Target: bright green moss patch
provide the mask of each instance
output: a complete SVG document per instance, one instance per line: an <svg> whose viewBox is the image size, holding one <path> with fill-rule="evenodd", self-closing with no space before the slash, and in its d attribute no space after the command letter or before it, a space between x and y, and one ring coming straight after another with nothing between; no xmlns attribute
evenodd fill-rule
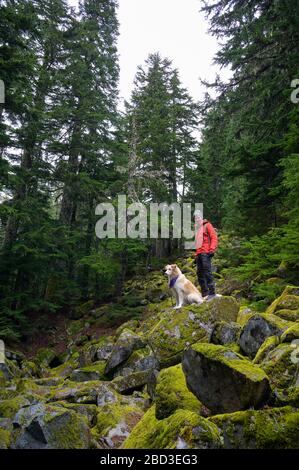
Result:
<svg viewBox="0 0 299 470"><path fill-rule="evenodd" d="M26 405L29 403L27 399L25 397L21 396L15 396L17 397L5 400L4 400L0 402L0 417L8 418L12 419L22 406Z"/></svg>
<svg viewBox="0 0 299 470"><path fill-rule="evenodd" d="M272 336L267 338L259 349L253 361L253 363L257 364L261 362L269 352L275 348L279 343L279 337L275 336Z"/></svg>
<svg viewBox="0 0 299 470"><path fill-rule="evenodd" d="M11 437L11 433L7 430L0 428L0 449L5 449L9 448L10 444Z"/></svg>
<svg viewBox="0 0 299 470"><path fill-rule="evenodd" d="M178 410L173 414L167 418L159 421L156 417L155 405L147 411L147 412L131 433L124 443L123 448L128 449L153 449L196 448L216 448L221 447L221 442L220 435L216 426L192 411L186 410Z"/></svg>
<svg viewBox="0 0 299 470"><path fill-rule="evenodd" d="M174 413L178 409L183 409L193 411L198 413L202 406L199 400L189 391L187 387L184 373L183 373L181 364L162 370L158 377L156 389L156 416L159 420L167 417Z"/></svg>
<svg viewBox="0 0 299 470"><path fill-rule="evenodd" d="M234 413L212 416L209 420L218 426L223 438L225 448L246 449L254 448L261 449L290 449L299 447L299 411L291 407L286 407L282 408L276 408L256 411L254 410L242 411Z"/></svg>

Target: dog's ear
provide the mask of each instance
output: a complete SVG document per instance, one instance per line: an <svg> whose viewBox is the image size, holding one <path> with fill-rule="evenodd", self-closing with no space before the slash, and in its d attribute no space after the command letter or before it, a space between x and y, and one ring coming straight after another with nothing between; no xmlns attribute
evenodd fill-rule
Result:
<svg viewBox="0 0 299 470"><path fill-rule="evenodd" d="M176 267L177 269L177 265L176 264L172 264L171 267L175 269Z"/></svg>

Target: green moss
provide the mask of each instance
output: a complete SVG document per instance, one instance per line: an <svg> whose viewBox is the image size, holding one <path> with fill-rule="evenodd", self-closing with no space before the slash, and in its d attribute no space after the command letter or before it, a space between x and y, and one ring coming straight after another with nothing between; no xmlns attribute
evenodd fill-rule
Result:
<svg viewBox="0 0 299 470"><path fill-rule="evenodd" d="M237 322L240 326L244 326L248 321L256 312L252 310L252 309L245 305L241 307L238 313L237 320L236 320Z"/></svg>
<svg viewBox="0 0 299 470"><path fill-rule="evenodd" d="M279 337L275 336L272 336L267 338L259 349L253 361L254 364L257 364L261 362L269 352L275 348L279 343Z"/></svg>
<svg viewBox="0 0 299 470"><path fill-rule="evenodd" d="M209 419L212 423L216 424L220 431L224 439L224 448L236 448L245 449L249 448L268 449L283 449L298 448L299 444L299 411L290 407L276 408L264 410L251 410L214 416Z"/></svg>
<svg viewBox="0 0 299 470"><path fill-rule="evenodd" d="M253 364L248 360L239 354L232 351L227 347L211 344L195 344L191 348L208 358L214 360L218 361L227 366L248 377L252 381L260 381L267 378L265 372L258 366Z"/></svg>
<svg viewBox="0 0 299 470"><path fill-rule="evenodd" d="M299 339L299 323L297 323L293 325L285 331L284 332L281 336L281 341L284 342L291 342L297 339Z"/></svg>
<svg viewBox="0 0 299 470"><path fill-rule="evenodd" d="M282 310L277 310L275 313L275 315L285 320L290 321L299 321L299 309L294 310L288 309L280 309Z"/></svg>
<svg viewBox="0 0 299 470"><path fill-rule="evenodd" d="M170 449L179 448L182 446L190 448L214 448L221 447L221 442L219 433L217 427L204 418L193 412L188 410L178 410L173 414L167 418L159 421L156 417L155 405L146 412L142 419L137 425L126 440L123 446L124 449Z"/></svg>
<svg viewBox="0 0 299 470"><path fill-rule="evenodd" d="M6 382L6 378L4 373L1 369L0 371L0 388L3 387L5 387Z"/></svg>
<svg viewBox="0 0 299 470"><path fill-rule="evenodd" d="M297 357L295 350L291 344L287 343L282 343L276 347L276 348L269 352L263 361L260 365L261 369L263 369L268 376L271 384L274 387L281 388L285 388L293 385L296 380L296 373L298 369L298 362L294 361L294 353Z"/></svg>
<svg viewBox="0 0 299 470"><path fill-rule="evenodd" d="M17 397L5 400L4 400L0 402L0 417L8 418L12 419L22 406L28 405L28 401L25 397L21 396L15 396Z"/></svg>
<svg viewBox="0 0 299 470"><path fill-rule="evenodd" d="M10 445L11 437L11 433L7 430L0 428L0 449L8 449Z"/></svg>
<svg viewBox="0 0 299 470"><path fill-rule="evenodd" d="M187 387L184 373L183 373L181 364L162 370L158 376L156 390L156 415L157 419L162 419L167 417L174 413L178 409L184 409L196 412L198 413L202 406L199 400L189 391Z"/></svg>
<svg viewBox="0 0 299 470"><path fill-rule="evenodd" d="M124 376L117 376L112 382L116 390L120 393L131 393L132 391L141 389L148 381L149 371L144 371L134 372L131 374Z"/></svg>
<svg viewBox="0 0 299 470"><path fill-rule="evenodd" d="M281 310L287 309L292 310L299 310L299 288L294 286L287 286L281 295L281 296L276 299L268 308L266 312L270 314L275 314L274 313L278 315L278 311Z"/></svg>

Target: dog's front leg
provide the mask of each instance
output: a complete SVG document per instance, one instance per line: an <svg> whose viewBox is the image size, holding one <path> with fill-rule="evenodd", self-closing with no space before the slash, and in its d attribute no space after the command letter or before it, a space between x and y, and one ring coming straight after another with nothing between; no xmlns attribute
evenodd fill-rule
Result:
<svg viewBox="0 0 299 470"><path fill-rule="evenodd" d="M178 292L177 294L177 303L175 307L173 308L175 309L179 309L183 306L184 302L184 298L182 294L181 296Z"/></svg>

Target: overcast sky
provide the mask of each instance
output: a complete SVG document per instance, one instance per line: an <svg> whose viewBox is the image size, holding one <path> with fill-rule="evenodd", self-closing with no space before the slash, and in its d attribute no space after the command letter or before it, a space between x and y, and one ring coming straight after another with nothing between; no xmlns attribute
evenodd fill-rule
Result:
<svg viewBox="0 0 299 470"><path fill-rule="evenodd" d="M118 19L120 23L120 35L118 43L120 66L120 96L129 100L137 67L143 63L150 53L160 52L162 56L171 59L174 67L179 69L181 80L194 98L198 100L202 98L205 90L200 83L199 78L206 79L212 82L219 69L212 64L214 55L218 48L216 39L208 35L208 23L203 14L199 12L202 2L198 0L119 0ZM221 76L225 78L229 75L227 71L222 71ZM69 0L70 5L76 5L78 0Z"/></svg>

